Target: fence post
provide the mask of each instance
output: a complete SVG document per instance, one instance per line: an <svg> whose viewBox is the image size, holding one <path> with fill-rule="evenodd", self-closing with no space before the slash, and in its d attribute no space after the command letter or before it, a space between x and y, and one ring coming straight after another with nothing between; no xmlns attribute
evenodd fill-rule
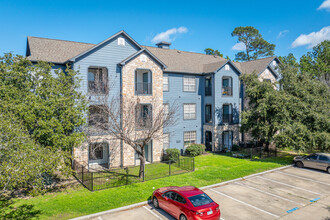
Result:
<svg viewBox="0 0 330 220"><path fill-rule="evenodd" d="M194 156L192 161L193 163L193 171L195 171L195 165Z"/></svg>
<svg viewBox="0 0 330 220"><path fill-rule="evenodd" d="M171 160L169 160L169 176L171 176Z"/></svg>
<svg viewBox="0 0 330 220"><path fill-rule="evenodd" d="M178 167L181 167L180 161L181 163L180 157L180 153L178 153Z"/></svg>
<svg viewBox="0 0 330 220"><path fill-rule="evenodd" d="M84 185L84 178L83 165L81 166L82 170L82 180L81 180Z"/></svg>
<svg viewBox="0 0 330 220"><path fill-rule="evenodd" d="M128 167L124 168L126 169L126 185L128 185L128 178L129 172L128 171Z"/></svg>
<svg viewBox="0 0 330 220"><path fill-rule="evenodd" d="M250 148L250 158L252 161L253 156L252 155L253 150L252 152L252 148Z"/></svg>

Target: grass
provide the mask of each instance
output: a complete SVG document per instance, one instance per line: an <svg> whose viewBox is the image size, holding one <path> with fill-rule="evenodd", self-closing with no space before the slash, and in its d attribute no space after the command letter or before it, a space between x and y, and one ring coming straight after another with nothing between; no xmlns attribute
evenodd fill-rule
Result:
<svg viewBox="0 0 330 220"><path fill-rule="evenodd" d="M186 173L181 175L177 175L159 179L151 180L146 182L133 184L99 191L91 192L81 186L74 189L68 189L62 192L48 194L29 199L22 199L16 200L15 206L23 205L31 205L41 213L39 217L43 219L67 219L120 207L147 200L156 188L167 186L177 186L192 185L198 187L209 185L237 178L275 168L292 163L293 155L283 155L277 158L269 158L256 161L252 161L244 159L239 159L217 154L212 154L208 155L195 157L195 172Z"/></svg>

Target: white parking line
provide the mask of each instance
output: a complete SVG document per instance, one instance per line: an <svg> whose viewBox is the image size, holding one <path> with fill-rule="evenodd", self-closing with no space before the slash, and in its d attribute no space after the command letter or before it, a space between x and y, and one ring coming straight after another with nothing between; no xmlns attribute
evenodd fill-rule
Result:
<svg viewBox="0 0 330 220"><path fill-rule="evenodd" d="M259 176L255 176L258 178L264 179L266 180L280 184L294 188L304 191L306 191L314 194L321 195L320 193L315 192L302 188L294 186L280 182L267 178Z"/></svg>
<svg viewBox="0 0 330 220"><path fill-rule="evenodd" d="M273 216L277 218L281 217L279 216L274 214L259 208L244 202L232 197L228 195L212 189L209 189L212 191L219 194L227 197L233 200L243 204L250 207L265 213Z"/></svg>
<svg viewBox="0 0 330 220"><path fill-rule="evenodd" d="M330 184L328 183L323 182L315 180L308 178L303 177L292 174L290 174L283 172L277 171L277 173L280 173L286 175L291 176L302 179L317 183L318 183L330 186Z"/></svg>
<svg viewBox="0 0 330 220"><path fill-rule="evenodd" d="M274 197L276 197L280 199L284 200L300 205L304 206L304 204L296 202L292 200L276 195L262 190L258 189L254 187L253 187L243 184L235 182L235 184L236 184L252 189L266 194L270 195Z"/></svg>
<svg viewBox="0 0 330 220"><path fill-rule="evenodd" d="M98 220L102 220L104 219L100 216L99 215Z"/></svg>
<svg viewBox="0 0 330 220"><path fill-rule="evenodd" d="M149 209L145 206L142 207L144 208L149 212L159 219L163 219L161 217Z"/></svg>

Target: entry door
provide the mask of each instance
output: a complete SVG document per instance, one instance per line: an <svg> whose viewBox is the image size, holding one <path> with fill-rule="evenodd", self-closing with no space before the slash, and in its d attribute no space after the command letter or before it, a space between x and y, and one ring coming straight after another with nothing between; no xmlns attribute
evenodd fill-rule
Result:
<svg viewBox="0 0 330 220"><path fill-rule="evenodd" d="M205 134L205 142L206 150L208 151L212 151L212 132L208 131L206 131Z"/></svg>
<svg viewBox="0 0 330 220"><path fill-rule="evenodd" d="M232 131L224 131L223 134L223 141L224 147L228 149L229 150L233 149L232 148Z"/></svg>
<svg viewBox="0 0 330 220"><path fill-rule="evenodd" d="M102 142L104 143L93 143L89 145L89 164L104 164L108 163L109 159L109 147L108 143Z"/></svg>
<svg viewBox="0 0 330 220"><path fill-rule="evenodd" d="M146 162L150 162L151 164L152 160L152 146L151 141L150 143L144 146L144 153ZM135 164L138 165L140 164L140 160L138 155L139 154L135 153Z"/></svg>

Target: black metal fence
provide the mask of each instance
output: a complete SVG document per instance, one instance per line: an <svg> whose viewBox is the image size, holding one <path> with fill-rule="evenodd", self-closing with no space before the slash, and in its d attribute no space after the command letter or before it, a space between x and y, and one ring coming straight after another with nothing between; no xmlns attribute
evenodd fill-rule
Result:
<svg viewBox="0 0 330 220"><path fill-rule="evenodd" d="M104 170L96 170L88 169L88 167L77 163L75 164L76 170L75 176L80 183L84 186L91 191L95 191L110 188L151 180L184 173L191 172L195 170L195 163L194 158L190 157L183 158L179 158L178 160L174 161L157 162L145 165L145 169L143 178L139 178L139 174L140 166L134 166L122 168L116 168Z"/></svg>
<svg viewBox="0 0 330 220"><path fill-rule="evenodd" d="M268 149L262 146L260 147L238 147L240 148L236 151L232 151L232 156L242 158L259 159L267 157L276 157L277 155L277 149L275 148L268 148Z"/></svg>

